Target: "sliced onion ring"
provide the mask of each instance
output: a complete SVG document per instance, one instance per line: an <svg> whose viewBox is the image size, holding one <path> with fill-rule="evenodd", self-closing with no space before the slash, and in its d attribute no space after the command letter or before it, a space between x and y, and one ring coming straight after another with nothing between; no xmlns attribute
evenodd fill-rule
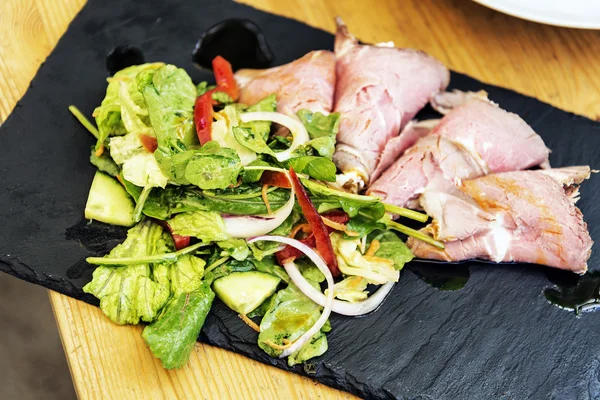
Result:
<svg viewBox="0 0 600 400"><path fill-rule="evenodd" d="M270 214L256 215L229 215L223 216L226 231L232 238L248 238L260 235L264 235L278 227L284 222L291 213L293 209L295 201L295 193L292 186L290 193L290 197L287 203L276 211ZM286 176L289 178L289 173L285 171Z"/></svg>
<svg viewBox="0 0 600 400"><path fill-rule="evenodd" d="M332 307L332 312L343 315L350 316L359 316L364 315L376 310L382 303L394 286L395 282L388 282L384 284L374 293L365 300L353 303L337 300L333 300ZM304 277L295 265L284 265L286 271L296 286L308 297L316 303L322 306L326 303L326 296L318 290L313 287Z"/></svg>
<svg viewBox="0 0 600 400"><path fill-rule="evenodd" d="M333 285L334 287L333 277L327 265L316 251L295 239L279 236L267 236L254 237L247 242L252 243L258 241L271 241L286 244L297 249L310 258L312 262L316 265L326 278L328 289L327 297L314 288L304 279L293 261L288 261L284 263L284 267L294 282L304 294L307 286L320 293L324 301L320 304L323 308L321 315L313 326L281 353L280 358L284 358L297 351L313 338L314 335L318 333L327 321L330 315L333 301ZM298 274L303 280L297 279Z"/></svg>
<svg viewBox="0 0 600 400"><path fill-rule="evenodd" d="M284 126L289 129L293 137L293 141L288 149L280 152L275 153L278 161L282 162L291 158L293 151L300 146L308 142L310 138L306 129L301 121L281 113L275 112L249 112L240 114L240 120L245 123L255 121L271 121Z"/></svg>

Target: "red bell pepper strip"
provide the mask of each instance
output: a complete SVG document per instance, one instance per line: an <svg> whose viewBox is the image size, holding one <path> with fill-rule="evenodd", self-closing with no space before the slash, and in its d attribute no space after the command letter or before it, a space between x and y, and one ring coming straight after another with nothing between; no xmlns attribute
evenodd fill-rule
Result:
<svg viewBox="0 0 600 400"><path fill-rule="evenodd" d="M173 233L171 228L169 224L165 221L159 220L154 219L154 221L160 225L170 233L174 242L176 250L180 250L189 246L190 245L191 237L189 236L184 236L177 234Z"/></svg>
<svg viewBox="0 0 600 400"><path fill-rule="evenodd" d="M194 119L196 130L201 146L212 140L211 131L213 119L212 115L213 111L212 98L212 93L207 92L197 98L195 103L194 112Z"/></svg>
<svg viewBox="0 0 600 400"><path fill-rule="evenodd" d="M274 186L276 187L290 189L291 185L290 181L284 173L272 171L264 171L261 176L261 184L264 185Z"/></svg>
<svg viewBox="0 0 600 400"><path fill-rule="evenodd" d="M143 146L148 152L153 153L155 152L158 146L156 138L145 134L140 134L139 137L141 142Z"/></svg>
<svg viewBox="0 0 600 400"><path fill-rule="evenodd" d="M301 257L304 254L295 248L287 245L284 249L276 253L275 254L277 260L279 265L283 266L285 260ZM349 216L344 212L340 210L334 210L324 213L322 216L327 218L335 222L342 224L346 224L349 220ZM298 240L301 242L310 247L314 249L316 246L316 242L313 232L310 235L306 237ZM330 227L326 226L328 233L334 232L334 229Z"/></svg>
<svg viewBox="0 0 600 400"><path fill-rule="evenodd" d="M233 73L231 64L221 56L216 56L212 62L213 72L215 76L216 84L216 91L220 91L225 93L231 97L235 102L239 96L239 91Z"/></svg>
<svg viewBox="0 0 600 400"><path fill-rule="evenodd" d="M318 212L312 203L298 177L291 167L289 171L291 179L291 182L295 191L298 202L302 210L304 216L308 222L313 232L314 237L316 241L316 249L325 262L328 266L333 276L337 277L340 273L338 266L337 261L329 235L329 231L323 222Z"/></svg>

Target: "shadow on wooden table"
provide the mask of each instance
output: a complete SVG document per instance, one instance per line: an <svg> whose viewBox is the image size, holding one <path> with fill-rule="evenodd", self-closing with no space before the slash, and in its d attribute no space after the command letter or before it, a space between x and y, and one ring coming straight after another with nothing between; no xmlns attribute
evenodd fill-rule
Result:
<svg viewBox="0 0 600 400"><path fill-rule="evenodd" d="M27 400L31 399L60 400L76 399L76 397L65 357L51 309L46 289L22 281L0 272L0 399L12 399Z"/></svg>

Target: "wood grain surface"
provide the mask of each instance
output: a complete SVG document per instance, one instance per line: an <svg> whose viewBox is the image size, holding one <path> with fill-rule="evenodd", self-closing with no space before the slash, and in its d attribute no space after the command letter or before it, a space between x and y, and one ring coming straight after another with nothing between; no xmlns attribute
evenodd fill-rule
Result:
<svg viewBox="0 0 600 400"><path fill-rule="evenodd" d="M356 35L366 42L394 41L397 46L422 49L436 57L453 69L490 83L511 88L569 111L600 120L600 32L550 27L503 15L467 0L243 0L248 5L297 19L331 32L334 28L333 17L340 14ZM77 392L81 399L286 399L355 398L347 394L217 348L198 343L187 366L177 371L165 371L151 355L140 335L139 327L119 327L104 318L99 309L50 291L50 297ZM38 68L84 3L84 0L0 0L0 123L5 119L25 91Z"/></svg>

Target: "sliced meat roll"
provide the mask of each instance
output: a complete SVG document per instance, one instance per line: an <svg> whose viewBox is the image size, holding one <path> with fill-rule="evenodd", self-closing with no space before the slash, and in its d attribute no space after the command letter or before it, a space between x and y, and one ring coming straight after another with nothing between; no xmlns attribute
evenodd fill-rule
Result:
<svg viewBox="0 0 600 400"><path fill-rule="evenodd" d="M413 201L422 193L435 187L442 180L457 181L474 178L491 173L521 170L537 166L548 167L549 150L542 140L525 121L515 114L507 112L488 100L477 97L471 97L463 104L451 110L435 127L428 136L422 139L412 148L407 151L370 186L368 193L380 197L385 201L400 206L418 206L418 202ZM475 161L478 167L467 173L456 174L453 170L438 169L427 175L427 179L414 180L414 176L424 176L426 160L434 159L438 163L449 157L453 159L467 159ZM461 156L449 153L455 150L449 146L435 148L440 142L432 141L432 137L442 138L453 143L456 151L467 153ZM407 186L404 182L414 182Z"/></svg>
<svg viewBox="0 0 600 400"><path fill-rule="evenodd" d="M575 205L577 191L572 188L590 175L590 167L580 166L547 170L506 172L464 181L446 191L428 191L421 196L421 203L428 214L433 218L433 223L423 229L445 243L445 249L441 250L418 240L409 237L408 245L416 256L421 258L454 261L480 258L498 262L525 262L546 265L585 274L593 243L581 213Z"/></svg>
<svg viewBox="0 0 600 400"><path fill-rule="evenodd" d="M359 187L376 178L384 169L378 167L382 161L382 154L386 154L386 160L393 160L405 149L393 140L401 130L431 98L445 89L449 82L449 72L445 66L432 57L420 51L372 45L361 45L348 31L347 27L338 18L338 27L335 41L336 67L337 80L334 111L341 113L340 124L334 161L343 173L360 181ZM391 147L386 149L388 142Z"/></svg>
<svg viewBox="0 0 600 400"><path fill-rule="evenodd" d="M311 51L301 58L285 65L263 70L242 69L236 72L235 77L240 89L240 102L246 104L253 104L274 92L277 96L277 111L281 112L290 116L295 116L298 111L302 109L328 114L332 111L333 104L335 81L335 55L329 51Z"/></svg>

